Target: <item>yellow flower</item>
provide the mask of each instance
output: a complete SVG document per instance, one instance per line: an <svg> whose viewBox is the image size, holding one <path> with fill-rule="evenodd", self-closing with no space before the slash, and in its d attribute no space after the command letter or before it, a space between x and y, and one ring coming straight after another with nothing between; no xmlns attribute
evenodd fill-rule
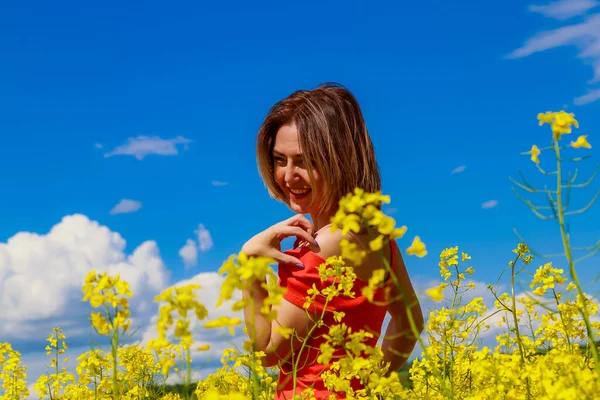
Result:
<svg viewBox="0 0 600 400"><path fill-rule="evenodd" d="M571 282L566 286L565 290L567 291L572 290L576 288L576 285L572 282Z"/></svg>
<svg viewBox="0 0 600 400"><path fill-rule="evenodd" d="M571 134L571 126L573 125L578 128L579 127L578 122L574 117L574 114L566 112L562 110L559 112L547 112L544 114L540 113L537 118L538 118L540 126L546 123L550 124L552 129L554 139L559 140L562 134Z"/></svg>
<svg viewBox="0 0 600 400"><path fill-rule="evenodd" d="M535 145L533 145L529 153L530 155L531 153L531 159L534 163L539 164L539 162L540 162L538 157L541 152L537 146Z"/></svg>
<svg viewBox="0 0 600 400"><path fill-rule="evenodd" d="M437 287L427 289L425 293L436 302L440 302L444 298L443 293L443 288L440 286L435 286Z"/></svg>
<svg viewBox="0 0 600 400"><path fill-rule="evenodd" d="M351 242L346 239L341 239L340 243L342 255L341 256L342 258L351 262L355 265L360 265L367 254L367 252L358 248L357 244Z"/></svg>
<svg viewBox="0 0 600 400"><path fill-rule="evenodd" d="M339 323L344 318L345 314L344 312L333 311L334 316L334 320Z"/></svg>
<svg viewBox="0 0 600 400"><path fill-rule="evenodd" d="M539 124L540 126L544 124L545 123L551 124L553 120L553 113L549 111L545 113L539 113L537 117L539 121Z"/></svg>
<svg viewBox="0 0 600 400"><path fill-rule="evenodd" d="M379 235L369 243L369 244L371 251L377 251L382 249L383 245L383 235Z"/></svg>
<svg viewBox="0 0 600 400"><path fill-rule="evenodd" d="M575 127L579 127L577 121L572 113L567 113L561 110L560 112L554 114L554 121L552 126L553 132L560 134L566 134L571 133L571 125L575 125Z"/></svg>
<svg viewBox="0 0 600 400"><path fill-rule="evenodd" d="M420 258L424 257L427 253L426 247L424 243L421 241L419 236L415 236L415 237L411 245L405 252L409 255L415 255Z"/></svg>
<svg viewBox="0 0 600 400"><path fill-rule="evenodd" d="M408 228L406 226L402 226L402 227L394 229L391 233L390 236L391 239L394 240L392 239L402 238L406 232Z"/></svg>
<svg viewBox="0 0 600 400"><path fill-rule="evenodd" d="M92 326L96 329L98 333L102 335L106 335L110 333L110 325L108 321L105 317L105 316L100 313L94 312L91 313L91 318L90 318Z"/></svg>
<svg viewBox="0 0 600 400"><path fill-rule="evenodd" d="M294 331L292 328L283 326L280 326L276 328L276 331L281 334L283 338L287 340L290 339L290 338Z"/></svg>
<svg viewBox="0 0 600 400"><path fill-rule="evenodd" d="M204 327L209 329L214 328L228 328L229 333L233 336L235 334L234 327L241 324L242 322L240 318L233 318L226 316L221 316L215 320L210 321L205 323Z"/></svg>
<svg viewBox="0 0 600 400"><path fill-rule="evenodd" d="M589 149L593 148L592 147L587 140L587 135L581 135L583 136L579 136L575 142L571 141L571 147L575 148L579 148L584 147Z"/></svg>

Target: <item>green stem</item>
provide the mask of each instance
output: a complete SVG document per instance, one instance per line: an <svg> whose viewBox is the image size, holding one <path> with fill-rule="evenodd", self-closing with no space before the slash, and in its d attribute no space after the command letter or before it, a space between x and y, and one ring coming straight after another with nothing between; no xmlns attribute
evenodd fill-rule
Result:
<svg viewBox="0 0 600 400"><path fill-rule="evenodd" d="M323 321L325 313L329 300L327 299L323 308L320 319L314 322L311 328L305 336L304 340L303 340L296 359L292 369L293 391L292 393L296 393L297 376L298 364L300 360L300 356L302 353L308 341L312 334L318 327L319 321Z"/></svg>
<svg viewBox="0 0 600 400"><path fill-rule="evenodd" d="M594 337L594 335L585 303L587 299L586 298L580 284L573 260L568 236L565 228L564 207L562 201L562 188L561 167L560 148L555 138L554 143L555 154L557 159L557 197L558 217L563 245L568 263L572 281L576 286L579 295L584 305L580 310L582 316L586 327L588 341L594 361L594 365L598 380L600 380L600 360L596 343Z"/></svg>
<svg viewBox="0 0 600 400"><path fill-rule="evenodd" d="M515 330L517 341L519 351L521 359L524 364L525 360L525 354L523 345L521 339L518 320L516 306L515 283L515 266L520 256L519 254L513 262L511 266L511 292L512 308L511 313L513 317L513 321L515 325Z"/></svg>
<svg viewBox="0 0 600 400"><path fill-rule="evenodd" d="M515 283L515 267L521 255L520 251L516 258L511 265L511 285L512 313L513 319L515 326L515 332L521 360L524 368L525 366L525 352L520 333L516 306ZM530 381L528 376L526 380L527 399L531 399Z"/></svg>
<svg viewBox="0 0 600 400"><path fill-rule="evenodd" d="M453 398L454 394L454 376L453 372L454 362L455 336L450 334L451 337L449 345L450 345L450 350L449 354L450 358L450 368L448 373L450 380L450 393L445 395L449 395L449 398ZM458 265L456 265L455 268L457 278L456 282L450 282L453 289L453 296L450 309L452 310L456 310L458 293L458 289L460 286L461 280ZM449 324L446 324L447 328L444 329L444 335L447 336L446 332L451 331L452 328L456 319L456 314L452 313L450 319ZM445 370L448 363L444 362L444 368ZM445 347L448 341L444 339L444 345ZM444 350L444 356L446 353ZM445 380L444 382L443 382L445 387Z"/></svg>
<svg viewBox="0 0 600 400"><path fill-rule="evenodd" d="M190 349L188 346L185 350L186 358L186 375L184 385L185 399L189 399L189 386L191 379L191 358Z"/></svg>
<svg viewBox="0 0 600 400"><path fill-rule="evenodd" d="M568 350L572 352L572 345L568 331L564 318L563 313L560 311L559 306L560 308L559 300L557 294L553 288L552 290L555 301L557 305L557 310L559 314L564 331L564 335L568 344L569 348L570 349Z"/></svg>
<svg viewBox="0 0 600 400"><path fill-rule="evenodd" d="M256 327L256 305L254 301L250 302L251 312L251 326L248 330L250 335L250 329L252 329L253 335L250 336L254 353L256 353L256 338L258 337ZM254 362L251 362L251 365L249 365L249 372L250 378L252 382L252 399L258 399L259 395L258 391L259 389L258 380L256 376L253 372L254 366ZM254 291L254 282L250 282L249 289L250 298L254 299L255 294Z"/></svg>
<svg viewBox="0 0 600 400"><path fill-rule="evenodd" d="M117 371L118 362L117 357L118 357L117 353L118 341L119 337L118 332L118 327L115 327L113 322L113 333L112 337L111 346L113 361L112 359L113 369L112 381L113 393L113 400L119 400L119 389Z"/></svg>
<svg viewBox="0 0 600 400"><path fill-rule="evenodd" d="M56 356L55 363L56 375L55 379L59 380L58 379L59 369L59 341L58 332L55 332L56 347L55 348L55 358ZM52 392L50 392L50 395L52 399ZM55 393L57 396L58 398L58 395L59 394Z"/></svg>

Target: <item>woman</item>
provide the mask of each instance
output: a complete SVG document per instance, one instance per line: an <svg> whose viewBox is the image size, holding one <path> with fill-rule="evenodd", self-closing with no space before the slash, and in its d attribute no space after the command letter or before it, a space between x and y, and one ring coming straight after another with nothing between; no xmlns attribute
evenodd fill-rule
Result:
<svg viewBox="0 0 600 400"><path fill-rule="evenodd" d="M325 325L313 330L309 338L305 338L315 323L314 315L322 312L322 304L312 305L307 311L303 307L308 290L313 284L320 285L319 272L315 269L329 257L341 255L341 240L345 238L362 249L369 249L368 233L342 235L340 231L331 232L329 222L336 211L341 198L358 187L368 192L378 192L381 188L380 175L373 148L360 108L354 96L345 88L336 84L324 84L313 90L295 92L272 107L260 129L257 139L257 158L260 173L271 195L289 206L297 215L272 226L247 241L241 250L247 255L271 257L279 263L279 284L288 289L277 311L277 321L269 322L257 311L253 316L249 308L245 310L246 327L257 351L264 351L266 366L279 365L280 372L276 399L290 398L312 386L316 399L327 398L328 392L320 375L329 365L317 362L322 336L334 322L329 312L325 314ZM375 346L387 311L391 318L382 346L385 361L390 362L390 371L395 371L402 366L418 340L410 332L405 302L394 301L386 307L370 303L361 295L360 286L364 286L376 269L384 268L384 257L390 264L400 286L391 285L390 299L404 294L410 305L409 309L420 334L423 326L423 317L399 250L392 239L382 253L371 253L358 265L353 265L356 276L354 299L339 300L331 304L334 310L346 313L343 322L355 331L362 329L377 333L368 345ZM256 282L254 287L243 296L252 298L255 310L259 310L269 293ZM294 249L281 252L280 241L292 236L297 238ZM293 328L296 338L286 340L277 328L281 326ZM302 353L297 355L304 337L307 341ZM352 382L353 388L360 389L360 382ZM385 284L390 284L392 277L388 276ZM294 364L298 366L292 380ZM383 289L376 296L382 297Z"/></svg>

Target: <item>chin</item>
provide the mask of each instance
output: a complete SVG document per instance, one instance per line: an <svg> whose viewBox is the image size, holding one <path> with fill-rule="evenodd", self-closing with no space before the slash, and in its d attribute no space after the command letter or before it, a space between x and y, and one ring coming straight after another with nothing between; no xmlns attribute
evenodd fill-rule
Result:
<svg viewBox="0 0 600 400"><path fill-rule="evenodd" d="M293 203L289 203L288 205L291 210L297 213L304 214L306 214L307 213L305 209L305 208Z"/></svg>
<svg viewBox="0 0 600 400"><path fill-rule="evenodd" d="M311 206L311 204L305 206L294 202L288 199L288 207L293 211L297 213L304 214L310 214Z"/></svg>

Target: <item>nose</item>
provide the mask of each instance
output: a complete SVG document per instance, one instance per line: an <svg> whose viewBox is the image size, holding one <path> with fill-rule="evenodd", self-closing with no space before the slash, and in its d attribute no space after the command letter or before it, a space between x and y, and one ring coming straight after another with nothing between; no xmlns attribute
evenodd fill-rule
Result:
<svg viewBox="0 0 600 400"><path fill-rule="evenodd" d="M288 162L285 169L285 179L286 183L288 183L296 181L298 177L297 173L297 169L293 162L289 161Z"/></svg>

